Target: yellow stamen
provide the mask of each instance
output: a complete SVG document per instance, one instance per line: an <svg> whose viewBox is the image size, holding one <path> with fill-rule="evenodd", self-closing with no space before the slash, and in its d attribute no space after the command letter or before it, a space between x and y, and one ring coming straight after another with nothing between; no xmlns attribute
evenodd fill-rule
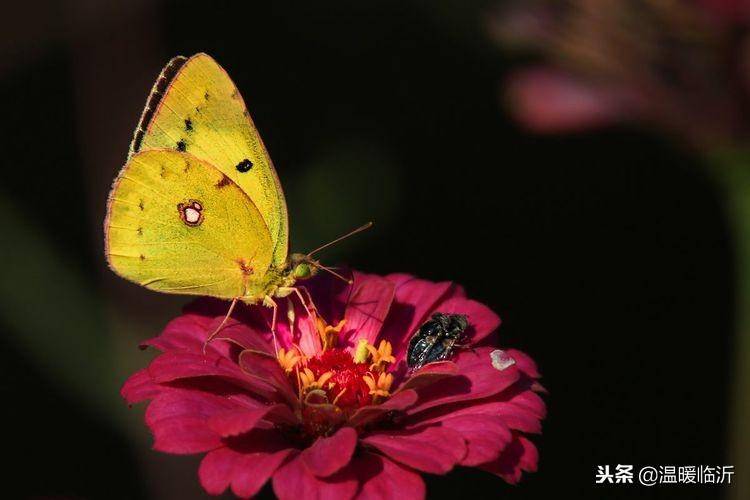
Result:
<svg viewBox="0 0 750 500"><path fill-rule="evenodd" d="M328 349L336 346L339 334L343 328L347 320L343 319L335 326L328 325L321 317L316 315L315 319L318 332L319 333L324 351Z"/></svg>
<svg viewBox="0 0 750 500"><path fill-rule="evenodd" d="M386 398L391 395L389 391L393 382L393 374L383 372L379 374L377 381L372 374L367 374L362 377L364 381L370 389L369 394L373 395L373 401L378 397Z"/></svg>
<svg viewBox="0 0 750 500"><path fill-rule="evenodd" d="M377 349L373 345L367 344L366 348L372 356L372 362L370 366L370 370L383 372L385 370L387 363L395 363L395 358L392 354L392 347L391 343L382 339Z"/></svg>
<svg viewBox="0 0 750 500"><path fill-rule="evenodd" d="M299 372L301 390L304 392L309 390L322 389L324 384L334 375L332 371L324 372L317 380L314 374L309 368L305 368Z"/></svg>
<svg viewBox="0 0 750 500"><path fill-rule="evenodd" d="M299 352L291 348L287 353L284 348L280 348L277 354L277 358L280 365L284 371L288 374L296 367L299 362L303 360L303 356Z"/></svg>

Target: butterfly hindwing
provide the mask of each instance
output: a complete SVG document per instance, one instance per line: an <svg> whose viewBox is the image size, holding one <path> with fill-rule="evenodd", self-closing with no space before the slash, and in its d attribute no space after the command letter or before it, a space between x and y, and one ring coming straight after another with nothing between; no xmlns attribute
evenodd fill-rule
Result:
<svg viewBox="0 0 750 500"><path fill-rule="evenodd" d="M288 227L287 210L282 189L270 158L250 117L240 93L225 71L207 54L198 54L187 59L180 57L175 58L164 68L152 92L131 146L131 155L151 149L167 148L180 152L186 152L213 165L242 189L257 207L271 237L272 261L279 268L286 262L288 250Z"/></svg>
<svg viewBox="0 0 750 500"><path fill-rule="evenodd" d="M272 258L272 241L262 216L252 201L239 186L212 165L187 153L170 150L149 150L132 155L116 180L110 196L105 226L107 259L112 269L127 279L161 292L213 296L226 299L261 292Z"/></svg>

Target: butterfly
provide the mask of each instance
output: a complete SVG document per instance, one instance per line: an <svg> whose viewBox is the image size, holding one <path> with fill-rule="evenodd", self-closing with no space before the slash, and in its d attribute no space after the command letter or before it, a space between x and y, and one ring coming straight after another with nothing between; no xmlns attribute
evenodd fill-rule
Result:
<svg viewBox="0 0 750 500"><path fill-rule="evenodd" d="M200 53L190 57L176 56L165 66L153 87L133 137L126 163L115 180L108 201L104 226L106 258L111 269L119 275L152 290L166 293L209 296L232 301L226 321L238 301L250 304L263 304L273 308L272 332L275 328L277 306L275 299L295 294L305 303L295 282L313 277L321 268L333 272L311 257L326 245L306 254L288 253L288 214L283 192L272 162L237 88L223 68L207 54ZM351 234L370 226L366 224Z"/></svg>

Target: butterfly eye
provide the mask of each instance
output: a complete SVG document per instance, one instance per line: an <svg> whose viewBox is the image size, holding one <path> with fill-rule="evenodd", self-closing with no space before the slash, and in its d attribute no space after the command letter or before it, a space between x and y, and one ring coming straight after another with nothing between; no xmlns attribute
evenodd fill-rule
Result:
<svg viewBox="0 0 750 500"><path fill-rule="evenodd" d="M296 279L306 279L311 277L313 273L311 268L309 264L303 262L295 266L293 273Z"/></svg>

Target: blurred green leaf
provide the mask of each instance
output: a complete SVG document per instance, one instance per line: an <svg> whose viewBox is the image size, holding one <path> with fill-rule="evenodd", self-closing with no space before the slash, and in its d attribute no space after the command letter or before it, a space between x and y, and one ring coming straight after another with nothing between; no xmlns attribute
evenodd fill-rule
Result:
<svg viewBox="0 0 750 500"><path fill-rule="evenodd" d="M7 238L0 255L3 263L3 278L0 282L0 318L8 327L9 341L16 343L18 351L33 361L50 380L59 384L60 389L72 393L76 398L99 414L107 414L107 409L118 397L117 385L111 374L111 351L103 311L103 303L95 294L93 284L85 280L83 271L66 260L51 241L4 196L0 195L0 210L3 214L3 231Z"/></svg>

